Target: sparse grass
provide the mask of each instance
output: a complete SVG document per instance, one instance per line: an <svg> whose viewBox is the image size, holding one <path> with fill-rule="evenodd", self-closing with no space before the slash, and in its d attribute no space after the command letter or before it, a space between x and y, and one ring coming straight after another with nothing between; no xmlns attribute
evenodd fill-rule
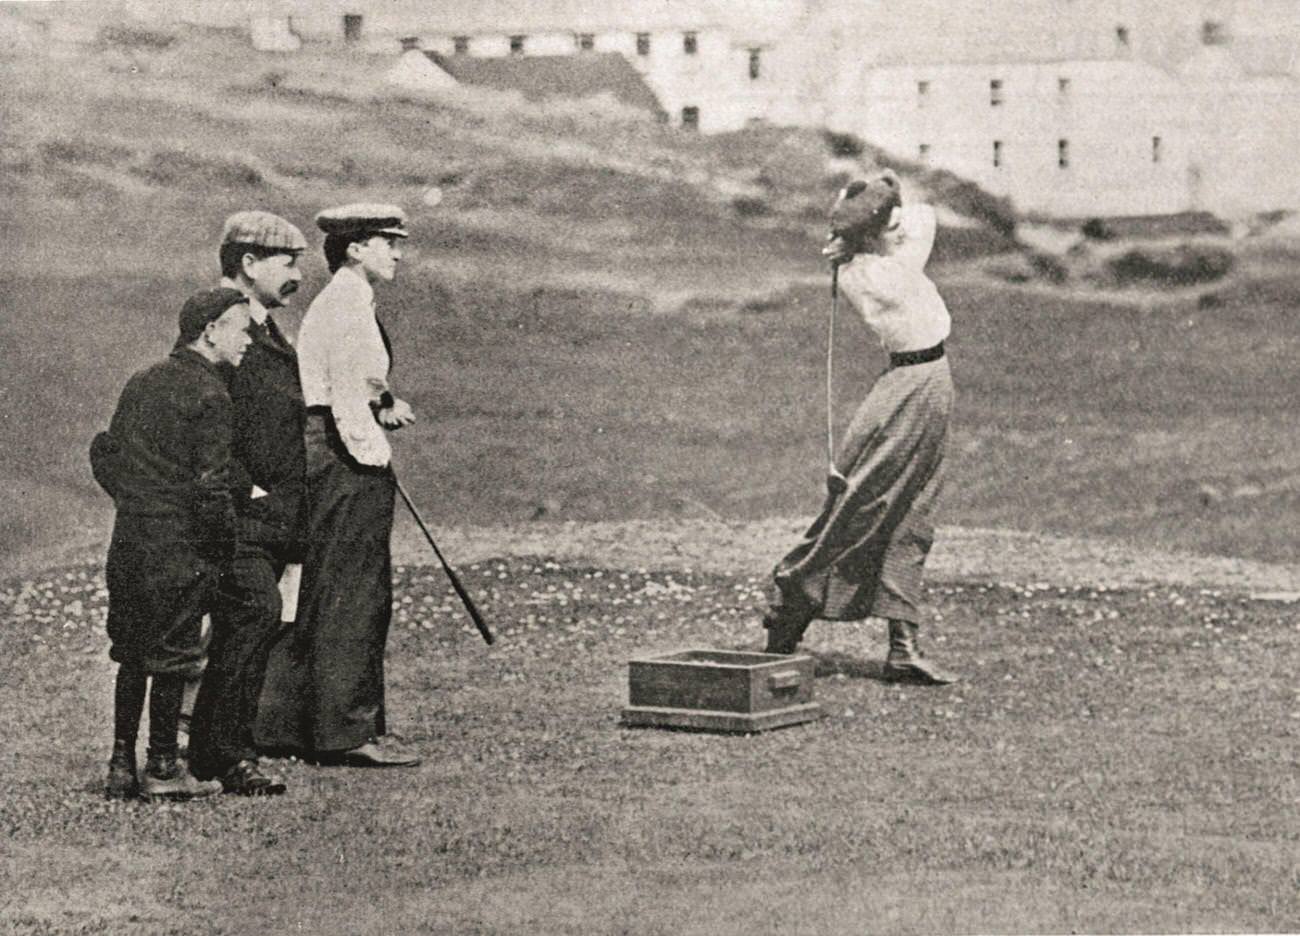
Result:
<svg viewBox="0 0 1300 936"><path fill-rule="evenodd" d="M750 647L758 637L753 608L763 598L761 579L569 566L540 559L484 563L461 570L501 636L491 651L479 645L438 570L400 568L389 660L389 701L397 729L428 755L417 771L362 772L280 762L292 789L271 803L226 799L183 806L111 805L100 799L111 683L102 634L102 582L97 569L76 568L0 589L0 698L13 757L0 813L6 852L0 920L13 932L217 933L310 931L324 933L810 933L1292 931L1300 924L1297 869L1296 623L1288 611L1221 593L1167 588L1133 591L964 584L932 587L931 650L967 676L948 690L892 686L878 680L884 637L879 625L814 625L807 645L818 661L817 697L829 716L817 723L748 738L619 729L628 657L687 646Z"/></svg>

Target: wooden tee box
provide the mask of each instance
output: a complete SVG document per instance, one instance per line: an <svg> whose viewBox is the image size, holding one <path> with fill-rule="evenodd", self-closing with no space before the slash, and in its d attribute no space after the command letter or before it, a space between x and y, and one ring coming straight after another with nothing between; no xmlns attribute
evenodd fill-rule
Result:
<svg viewBox="0 0 1300 936"><path fill-rule="evenodd" d="M806 722L823 716L821 708L813 699L815 665L811 657L708 649L690 649L629 661L629 703L622 711L622 723L627 726L677 728L724 732L755 732Z"/></svg>

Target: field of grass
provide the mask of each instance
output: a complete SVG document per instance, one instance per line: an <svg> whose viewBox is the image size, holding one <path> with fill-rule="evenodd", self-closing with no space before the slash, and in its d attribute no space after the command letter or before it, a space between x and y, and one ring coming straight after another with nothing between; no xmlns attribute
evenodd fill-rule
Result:
<svg viewBox="0 0 1300 936"><path fill-rule="evenodd" d="M690 646L754 648L761 579L696 573L643 573L537 560L490 561L462 570L501 634L494 649L482 647L435 569L401 568L388 678L394 728L427 755L414 771L356 771L277 760L292 789L275 802L228 799L181 805L107 804L98 795L108 748L111 681L102 639L103 579L94 566L59 570L0 592L0 703L6 738L6 792L0 805L0 928L18 934L454 933L811 934L978 932L1293 932L1300 928L1300 789L1297 625L1291 610L1208 590L949 585L933 588L932 651L963 672L967 681L943 690L881 683L882 627L815 625L807 645L817 661L823 721L756 736L733 737L619 728L629 656Z"/></svg>

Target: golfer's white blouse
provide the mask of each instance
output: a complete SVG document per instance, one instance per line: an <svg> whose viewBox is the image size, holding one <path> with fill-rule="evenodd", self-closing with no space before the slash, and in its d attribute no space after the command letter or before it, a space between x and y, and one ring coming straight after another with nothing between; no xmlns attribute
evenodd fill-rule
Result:
<svg viewBox="0 0 1300 936"><path fill-rule="evenodd" d="M861 316L866 325L877 333L884 348L890 352L918 351L934 346L949 336L951 321L946 305L932 282L923 272L935 239L936 225L934 209L928 204L916 203L895 210L890 226L883 235L884 254L861 254L839 269L839 285Z"/></svg>
<svg viewBox="0 0 1300 936"><path fill-rule="evenodd" d="M351 455L361 464L381 467L390 463L391 447L369 404L388 390L387 379L390 361L375 314L373 289L363 276L343 266L311 303L299 329L297 347L299 374L306 406L329 406L340 437Z"/></svg>

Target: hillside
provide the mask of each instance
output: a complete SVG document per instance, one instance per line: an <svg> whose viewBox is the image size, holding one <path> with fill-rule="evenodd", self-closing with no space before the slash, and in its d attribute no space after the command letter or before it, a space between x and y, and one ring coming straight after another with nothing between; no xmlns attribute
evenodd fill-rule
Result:
<svg viewBox="0 0 1300 936"><path fill-rule="evenodd" d="M425 101L384 87L376 59L337 52L283 57L252 52L237 35L203 30L161 34L119 30L96 45L10 53L1 59L0 228L11 251L0 284L3 368L0 475L11 495L0 513L0 537L12 555L102 544L112 511L86 467L86 448L130 371L165 353L181 300L216 277L215 236L226 213L253 206L279 211L307 228L319 207L352 199L402 202L415 230L403 273L379 298L398 341L395 380L424 418L397 441L399 466L437 525L716 516L746 520L815 510L820 469L826 276L818 255L824 209L847 171L862 171L876 154L852 140L771 128L701 139L649 123L594 115L580 102L525 109L500 94ZM1005 206L955 180L902 167L909 188L938 201L945 225L934 269L959 323L953 345L961 398L948 522L1120 537L1204 551L1288 559L1291 527L1271 522L1300 510L1297 488L1295 330L1278 328L1300 291L1276 263L1267 279L1240 278L1164 295L1142 304L1045 287L1001 286L966 259L1007 247ZM838 364L841 422L881 358L851 322L843 330ZM312 252L296 315L323 282L324 263Z"/></svg>

